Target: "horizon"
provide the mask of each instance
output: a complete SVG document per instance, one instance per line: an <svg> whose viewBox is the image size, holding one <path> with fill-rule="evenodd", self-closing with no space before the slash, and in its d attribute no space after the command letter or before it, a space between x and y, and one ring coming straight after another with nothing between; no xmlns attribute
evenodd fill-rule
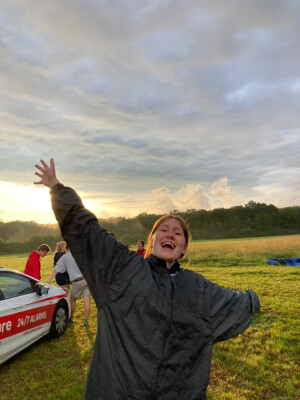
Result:
<svg viewBox="0 0 300 400"><path fill-rule="evenodd" d="M247 207L248 203L253 201L253 202L261 204L265 204L268 206L272 205L279 209L290 207L300 207L300 205L295 204L290 206L280 207L276 207L274 204L270 203L269 204L265 203L256 202L252 200L245 204L237 204L233 206L227 207L218 207L210 209L206 209L202 208L198 209L176 210L174 209L164 213L146 212L142 212L137 214L131 215L112 215L100 216L95 213L90 209L89 210L93 212L98 219L111 220L116 220L120 218L134 219L140 215L144 213L149 215L152 214L159 216L165 214L169 214L177 210L179 213L184 213L190 210L194 211L205 211L209 212L218 209L228 209L236 207ZM50 212L49 218L53 218L53 222L41 222L40 220L18 219L4 220L0 218L0 223L12 223L17 222L34 223L40 225L53 225L53 228L57 228L58 224L52 211L52 217ZM87 203L84 201L83 199L83 203ZM83 205L87 208L85 204Z"/></svg>

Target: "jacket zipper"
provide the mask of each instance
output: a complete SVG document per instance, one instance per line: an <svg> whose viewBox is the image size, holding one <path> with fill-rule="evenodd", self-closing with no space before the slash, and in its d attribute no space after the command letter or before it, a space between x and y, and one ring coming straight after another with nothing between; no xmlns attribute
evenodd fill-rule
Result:
<svg viewBox="0 0 300 400"><path fill-rule="evenodd" d="M173 320L173 306L174 292L175 286L172 278L169 275L169 278L171 282L171 294L170 298L171 302L170 313L170 320L168 328L165 332L163 342L162 352L162 356L160 364L157 370L157 371L154 388L154 394L156 394L158 386L158 383L165 356L166 347L167 339L171 331L172 324Z"/></svg>

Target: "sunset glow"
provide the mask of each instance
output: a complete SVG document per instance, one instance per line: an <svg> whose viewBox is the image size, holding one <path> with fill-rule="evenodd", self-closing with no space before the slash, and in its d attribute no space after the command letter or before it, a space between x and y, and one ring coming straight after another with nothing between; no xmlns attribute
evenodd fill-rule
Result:
<svg viewBox="0 0 300 400"><path fill-rule="evenodd" d="M50 200L49 191L47 188L37 188L33 186L26 186L4 182L0 182L0 192L5 194L5 196L1 196L0 204L1 210L0 218L4 223L12 220L29 221L35 221L42 224L52 223L56 223L56 221L52 211Z"/></svg>
<svg viewBox="0 0 300 400"><path fill-rule="evenodd" d="M0 172L0 217L1 221L34 220L41 223L54 222L47 188L35 187L34 165L41 159L49 161L53 156L59 181L81 193L84 204L99 217L135 216L140 213L163 213L174 210L227 208L252 201L286 207L300 204L300 143L299 110L300 92L298 60L299 24L296 2L252 2L225 1L218 4L188 0L183 2L161 1L148 2L128 1L99 2L95 1L64 2L56 0L49 2L2 0L1 7L0 129L1 145Z"/></svg>

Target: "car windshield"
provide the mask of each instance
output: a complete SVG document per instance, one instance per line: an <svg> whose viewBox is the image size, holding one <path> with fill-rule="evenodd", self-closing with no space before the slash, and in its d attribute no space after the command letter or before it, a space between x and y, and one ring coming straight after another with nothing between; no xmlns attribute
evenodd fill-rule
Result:
<svg viewBox="0 0 300 400"><path fill-rule="evenodd" d="M4 272L0 272L0 292L1 290L0 300L7 299L27 294L33 293L35 290L35 281L31 280L31 279L16 273Z"/></svg>

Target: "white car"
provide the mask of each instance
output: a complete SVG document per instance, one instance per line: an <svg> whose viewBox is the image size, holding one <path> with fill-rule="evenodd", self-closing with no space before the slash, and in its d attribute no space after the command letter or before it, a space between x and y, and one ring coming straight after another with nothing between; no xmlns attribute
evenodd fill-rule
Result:
<svg viewBox="0 0 300 400"><path fill-rule="evenodd" d="M12 357L45 335L50 334L50 336L58 338L64 334L70 314L70 302L68 294L62 289L58 287L45 284L29 276L10 269L0 268L0 364Z"/></svg>

